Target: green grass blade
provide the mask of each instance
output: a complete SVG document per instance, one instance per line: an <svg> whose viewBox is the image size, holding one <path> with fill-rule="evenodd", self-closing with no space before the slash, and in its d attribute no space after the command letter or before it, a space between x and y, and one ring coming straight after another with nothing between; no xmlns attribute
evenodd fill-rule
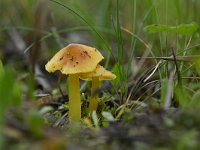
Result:
<svg viewBox="0 0 200 150"><path fill-rule="evenodd" d="M54 0L49 0L65 8L70 11L77 16L83 21L91 28L94 33L96 33L105 45L107 49L111 52L112 52L110 47L103 37L98 33L100 32L97 32L97 30L84 18L78 13L76 11L69 7L65 5L58 1Z"/></svg>

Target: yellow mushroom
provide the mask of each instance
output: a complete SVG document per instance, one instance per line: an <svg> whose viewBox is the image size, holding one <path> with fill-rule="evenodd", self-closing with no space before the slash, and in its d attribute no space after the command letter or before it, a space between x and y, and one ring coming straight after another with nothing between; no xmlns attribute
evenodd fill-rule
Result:
<svg viewBox="0 0 200 150"><path fill-rule="evenodd" d="M52 59L47 63L45 67L48 72L53 72L57 70L60 70L62 74L69 75L68 78L68 85L69 93L68 91L69 99L69 119L72 121L77 121L81 119L81 108L80 93L80 89L79 74L82 73L92 72L96 67L99 62L104 58L98 50L92 47L80 44L69 44L69 45L62 49L54 55Z"/></svg>
<svg viewBox="0 0 200 150"><path fill-rule="evenodd" d="M101 79L102 80L112 80L116 78L116 75L115 75L111 72L107 70L103 67L99 65L97 65L96 69L94 71L87 73L82 73L80 74L80 78L84 80L92 80L91 97L91 99L89 103L89 111L92 112L93 110L97 110L99 100L98 91Z"/></svg>

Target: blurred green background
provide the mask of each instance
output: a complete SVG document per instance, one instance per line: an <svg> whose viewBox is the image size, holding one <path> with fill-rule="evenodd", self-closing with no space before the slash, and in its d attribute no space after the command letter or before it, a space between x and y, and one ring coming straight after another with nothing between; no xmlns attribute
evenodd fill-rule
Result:
<svg viewBox="0 0 200 150"><path fill-rule="evenodd" d="M17 111L18 120L27 127L30 135L39 139L44 136L42 132L44 123L41 114L32 107L28 112L25 108L27 107L26 103L38 99L34 96L40 94L52 93L57 96L60 95L57 89L58 74L50 75L45 71L44 66L46 63L58 50L71 43L80 43L95 47L102 53L105 58L101 64L113 72L117 75L117 79L111 82L111 90L107 93L105 87L102 95L106 102L103 101L102 111L108 111L106 99L115 106L110 110L112 115L118 119L123 114L135 109L136 102L140 101L146 104L153 102L159 103L162 108L175 108L180 106L189 110L200 107L199 75L200 71L199 51L200 41L199 33L200 13L200 0L101 0L97 1L91 0L1 0L0 3L0 114L0 129L4 129L7 118L5 117L8 112ZM184 133L183 139L180 140L177 149L182 149L185 142L189 149L194 145L194 149L198 147L197 142L192 146L186 142L188 137L196 138L196 130L188 133ZM3 130L0 130L0 150L4 142ZM65 81L61 84L61 88L65 91L66 87ZM86 91L88 85L82 85L82 91ZM193 124L198 125L198 118L194 118L197 122ZM27 116L22 114L27 111ZM159 57L159 59L155 59L151 57ZM168 105L169 100L172 104ZM122 112L121 115L117 112ZM180 119L181 124L183 120Z"/></svg>
<svg viewBox="0 0 200 150"><path fill-rule="evenodd" d="M200 19L199 14L200 1L196 0L145 0L141 1L135 0L123 0L119 1L109 0L95 1L85 0L87 1L71 0L66 1L64 0L57 1L51 0L20 0L16 1L6 0L1 0L0 9L1 16L0 23L1 27L0 52L0 57L4 64L14 65L14 68L24 71L24 67L30 71L34 72L36 63L42 67L53 54L60 49L70 43L81 43L98 48L102 52L106 59L101 63L118 74L118 78L115 85L118 85L120 79L121 91L127 95L127 80L132 76L139 76L138 71L144 69L137 65L138 60L135 57L144 55L149 56L157 56L162 57L172 56L171 48L175 48L175 53L180 56L187 55L198 55L198 50L199 34L187 35L182 35L177 33L159 32L152 34L144 30L144 27L154 24L161 25L171 26L175 27L181 24L190 24L194 22L198 24ZM165 78L162 73L169 75L166 63L161 68L159 76ZM157 64L158 61L148 60L145 66L149 67L152 63ZM192 49L186 50L186 49L193 46ZM188 64L185 65L187 70Z"/></svg>

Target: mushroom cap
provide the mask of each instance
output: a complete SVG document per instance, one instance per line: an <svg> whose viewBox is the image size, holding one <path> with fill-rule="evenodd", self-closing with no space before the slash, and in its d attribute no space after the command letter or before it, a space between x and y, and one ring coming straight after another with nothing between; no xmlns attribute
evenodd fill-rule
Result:
<svg viewBox="0 0 200 150"><path fill-rule="evenodd" d="M92 80L92 78L98 78L100 80L112 80L116 78L116 75L111 72L107 70L103 67L101 65L97 65L96 69L94 71L86 73L82 73L79 75L81 79L86 80Z"/></svg>
<svg viewBox="0 0 200 150"><path fill-rule="evenodd" d="M104 58L99 51L95 48L80 44L69 44L69 45L65 47L56 53L50 61L45 65L45 69L49 72L53 72L57 70L59 70L64 74L74 74L81 73L92 72L96 67L99 62Z"/></svg>

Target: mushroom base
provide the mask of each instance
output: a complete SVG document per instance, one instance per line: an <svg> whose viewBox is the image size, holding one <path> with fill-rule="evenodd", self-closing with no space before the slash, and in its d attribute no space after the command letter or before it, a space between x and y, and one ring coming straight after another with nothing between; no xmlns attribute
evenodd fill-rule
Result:
<svg viewBox="0 0 200 150"><path fill-rule="evenodd" d="M89 104L89 111L91 112L95 110L96 111L98 107L99 99L99 90L100 82L98 78L93 78L92 81L91 96L91 98Z"/></svg>

